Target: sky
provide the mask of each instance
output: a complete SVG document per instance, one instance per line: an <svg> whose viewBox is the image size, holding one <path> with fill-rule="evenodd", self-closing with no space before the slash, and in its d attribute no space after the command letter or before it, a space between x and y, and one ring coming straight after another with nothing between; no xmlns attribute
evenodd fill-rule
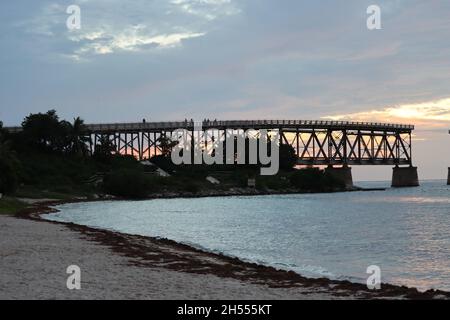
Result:
<svg viewBox="0 0 450 320"><path fill-rule="evenodd" d="M66 1L16 0L0 2L0 120L6 125L18 125L27 114L56 109L61 118L70 119L80 115L87 123L155 121L192 119L326 119L414 124L413 159L421 179L445 179L450 160L450 1L446 0L336 0L310 1L288 0L72 0ZM391 167L354 168L354 180L390 180ZM375 4L381 8L381 30L367 29L367 7ZM66 11L71 4L80 7L81 29L69 30L66 23L70 15Z"/></svg>

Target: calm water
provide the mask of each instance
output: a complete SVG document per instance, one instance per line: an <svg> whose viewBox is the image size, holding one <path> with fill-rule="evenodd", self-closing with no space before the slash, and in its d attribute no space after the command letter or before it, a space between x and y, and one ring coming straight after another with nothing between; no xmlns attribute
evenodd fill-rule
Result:
<svg viewBox="0 0 450 320"><path fill-rule="evenodd" d="M291 269L301 274L312 277L324 276L335 279L347 279L359 282L365 282L368 265L378 265L382 272L382 281L417 287L422 290L430 288L437 288L450 291L450 187L445 186L443 181L423 182L421 188L391 189L384 191L324 194L188 199L166 199L135 202L103 202L60 205L61 212L47 216L52 220L70 222L127 233L168 238L205 249L284 269ZM386 186L388 183L358 183L363 186Z"/></svg>

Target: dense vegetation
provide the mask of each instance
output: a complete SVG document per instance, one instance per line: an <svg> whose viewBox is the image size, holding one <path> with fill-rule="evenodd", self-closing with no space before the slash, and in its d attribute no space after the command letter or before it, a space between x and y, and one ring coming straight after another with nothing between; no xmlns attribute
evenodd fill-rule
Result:
<svg viewBox="0 0 450 320"><path fill-rule="evenodd" d="M156 167L141 164L133 157L114 154L114 147L108 139L99 139L92 156L87 147L88 138L83 134L86 130L83 119L76 118L71 122L60 120L54 109L45 113L31 114L24 119L21 132L12 134L3 129L0 121L0 193L17 197L44 198L64 198L78 196L92 197L101 193L130 198L144 198L153 193L170 193L183 192L196 193L207 189L224 190L239 187L247 187L247 178L256 178L256 188L260 190L281 190L294 189L304 191L329 191L342 188L340 183L319 169L294 170L296 157L294 149L287 145L280 145L280 173L275 176L259 176L260 165L213 165L175 166L170 159L170 152L175 143L167 139L160 141L163 153L149 160L157 166L170 173L171 177L161 177L155 174ZM205 179L209 175L221 180L219 185L213 185Z"/></svg>
<svg viewBox="0 0 450 320"><path fill-rule="evenodd" d="M345 184L341 181L336 178L325 171L317 168L306 168L308 169L298 170L290 176L290 181L291 185L298 189L303 191L324 192L331 191L334 189L345 189Z"/></svg>
<svg viewBox="0 0 450 320"><path fill-rule="evenodd" d="M19 179L18 174L20 165L18 160L14 151L11 147L11 141L8 140L7 133L2 127L2 123L0 121L0 193L10 193L16 190L18 183Z"/></svg>

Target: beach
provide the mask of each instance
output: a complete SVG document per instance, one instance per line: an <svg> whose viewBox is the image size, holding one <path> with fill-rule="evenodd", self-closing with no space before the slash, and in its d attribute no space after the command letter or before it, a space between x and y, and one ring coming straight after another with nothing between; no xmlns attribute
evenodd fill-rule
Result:
<svg viewBox="0 0 450 320"><path fill-rule="evenodd" d="M0 299L293 299L326 298L332 295L314 294L307 294L306 290L301 290L290 288L270 288L265 284L254 284L231 278L225 278L210 274L198 274L175 271L167 267L178 261L165 261L157 262L158 266L146 266L142 259L118 253L110 247L99 243L88 235L72 230L67 226L0 215L0 250L1 254L0 265ZM67 277L66 268L74 263L81 268L81 290L69 290L66 286ZM170 246L161 245L161 250L171 250Z"/></svg>
<svg viewBox="0 0 450 320"><path fill-rule="evenodd" d="M409 298L413 299L450 298L450 294L439 291L428 291L422 294L415 289L383 284L382 290L370 291L364 285L351 283L347 281L333 281L326 279L307 279L295 273L249 263L217 254L202 251L168 240L123 234L105 230L99 230L67 223L55 223L42 220L40 214L55 210L41 204L17 216L0 216L0 271L0 299L241 299L366 299L379 298L400 299ZM69 265L78 265L81 270L81 290L69 290L66 286L67 277L66 270Z"/></svg>

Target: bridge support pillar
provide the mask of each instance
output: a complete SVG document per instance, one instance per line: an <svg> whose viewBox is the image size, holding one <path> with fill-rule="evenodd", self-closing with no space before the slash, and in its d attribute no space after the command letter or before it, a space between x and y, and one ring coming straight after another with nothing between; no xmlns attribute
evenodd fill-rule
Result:
<svg viewBox="0 0 450 320"><path fill-rule="evenodd" d="M339 167L328 166L325 170L327 173L344 183L345 187L348 189L350 189L354 187L353 182L351 169L352 168L347 166Z"/></svg>
<svg viewBox="0 0 450 320"><path fill-rule="evenodd" d="M392 185L392 187L415 187L419 186L419 183L417 167L409 166L411 167L399 167L397 166L393 168Z"/></svg>
<svg viewBox="0 0 450 320"><path fill-rule="evenodd" d="M448 176L447 185L450 185L450 166L448 169Z"/></svg>

